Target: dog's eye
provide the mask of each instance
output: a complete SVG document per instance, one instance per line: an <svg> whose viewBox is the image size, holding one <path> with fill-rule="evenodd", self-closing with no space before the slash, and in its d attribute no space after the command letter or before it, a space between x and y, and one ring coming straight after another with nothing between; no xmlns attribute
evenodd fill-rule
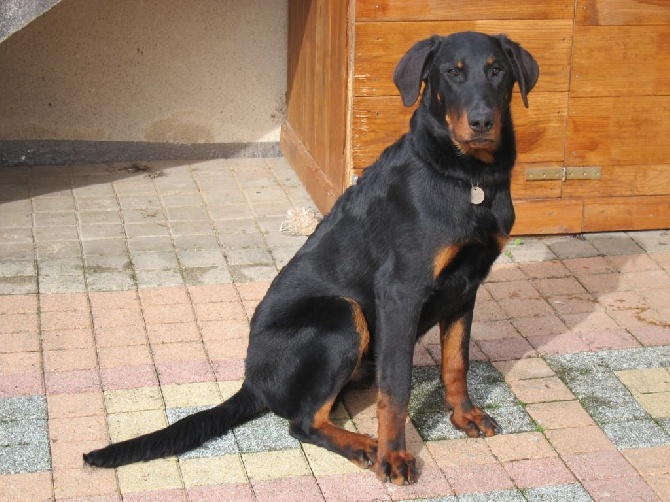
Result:
<svg viewBox="0 0 670 502"><path fill-rule="evenodd" d="M491 70L491 75L494 77L500 74L502 71L501 69L497 67L493 67Z"/></svg>
<svg viewBox="0 0 670 502"><path fill-rule="evenodd" d="M448 75L449 75L452 77L459 77L461 74L459 70L457 68L453 67L447 70Z"/></svg>

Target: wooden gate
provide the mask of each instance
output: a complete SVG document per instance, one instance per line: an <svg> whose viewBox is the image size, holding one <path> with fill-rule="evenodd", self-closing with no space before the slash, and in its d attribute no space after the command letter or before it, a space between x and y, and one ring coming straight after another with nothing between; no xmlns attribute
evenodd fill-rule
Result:
<svg viewBox="0 0 670 502"><path fill-rule="evenodd" d="M514 234L570 233L663 228L670 228L670 3L666 0L536 0L459 2L427 0L370 0L335 3L322 0L294 0L290 1L288 117L282 131L282 149L323 212L328 210L336 198L379 153L407 129L412 110L404 108L392 80L394 64L415 41L429 36L467 30L506 34L529 50L540 63L541 77L529 98L530 108L526 111L517 95L513 102L519 154L512 189L517 215Z"/></svg>

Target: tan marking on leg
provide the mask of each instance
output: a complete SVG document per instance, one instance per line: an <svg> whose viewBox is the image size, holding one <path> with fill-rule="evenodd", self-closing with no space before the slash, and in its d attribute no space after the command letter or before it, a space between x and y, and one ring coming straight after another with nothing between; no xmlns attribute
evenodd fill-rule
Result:
<svg viewBox="0 0 670 502"><path fill-rule="evenodd" d="M497 234L495 237L497 245L499 252L502 252L506 245L509 240L509 236L504 234Z"/></svg>
<svg viewBox="0 0 670 502"><path fill-rule="evenodd" d="M390 396L380 391L378 395L377 407L378 429L377 477L383 481L388 477L395 485L413 484L416 480L416 463L414 457L406 450L405 425L407 410L398 405Z"/></svg>
<svg viewBox="0 0 670 502"><path fill-rule="evenodd" d="M433 263L433 278L436 279L445 268L449 265L461 248L461 246L455 245L449 245L440 249L435 256Z"/></svg>
<svg viewBox="0 0 670 502"><path fill-rule="evenodd" d="M352 312L355 328L360 337L359 346L359 352L356 367L359 365L363 356L368 350L370 339L370 335L368 325L361 307L357 302L350 298L343 298L348 302L349 302L352 308Z"/></svg>

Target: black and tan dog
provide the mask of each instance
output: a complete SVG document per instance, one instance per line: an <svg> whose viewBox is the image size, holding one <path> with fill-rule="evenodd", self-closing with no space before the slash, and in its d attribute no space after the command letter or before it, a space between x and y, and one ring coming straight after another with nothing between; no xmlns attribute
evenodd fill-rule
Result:
<svg viewBox="0 0 670 502"><path fill-rule="evenodd" d="M406 106L414 105L424 84L422 99L410 122L410 131L383 152L378 160L365 171L358 184L348 189L287 266L279 273L252 318L245 379L240 391L221 405L189 416L162 430L85 454L83 459L92 466L111 467L185 452L268 410L288 419L293 437L325 447L397 484L416 481L415 459L406 451L405 432L414 343L433 326L439 323L442 346L441 374L446 388L445 402L453 424L470 436L491 436L500 430L495 421L470 401L466 380L469 361L468 348L476 291L504 246L515 219L510 194L510 173L517 157L510 107L513 84L517 81L525 105L540 72L531 54L506 37L467 32L418 41L399 61L393 77ZM355 376L374 364L378 389L378 439L351 432L335 426L328 416L342 388Z"/></svg>

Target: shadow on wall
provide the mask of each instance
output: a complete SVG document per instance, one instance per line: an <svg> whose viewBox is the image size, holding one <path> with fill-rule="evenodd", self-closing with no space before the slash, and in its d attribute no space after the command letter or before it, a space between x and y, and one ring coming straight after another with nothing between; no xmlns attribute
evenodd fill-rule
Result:
<svg viewBox="0 0 670 502"><path fill-rule="evenodd" d="M186 4L177 0L166 0L160 3L131 0L66 0L0 44L0 165L22 165L143 160L166 158L201 158L278 155L279 128L285 112L287 3L264 0L250 4L228 0L206 0Z"/></svg>

